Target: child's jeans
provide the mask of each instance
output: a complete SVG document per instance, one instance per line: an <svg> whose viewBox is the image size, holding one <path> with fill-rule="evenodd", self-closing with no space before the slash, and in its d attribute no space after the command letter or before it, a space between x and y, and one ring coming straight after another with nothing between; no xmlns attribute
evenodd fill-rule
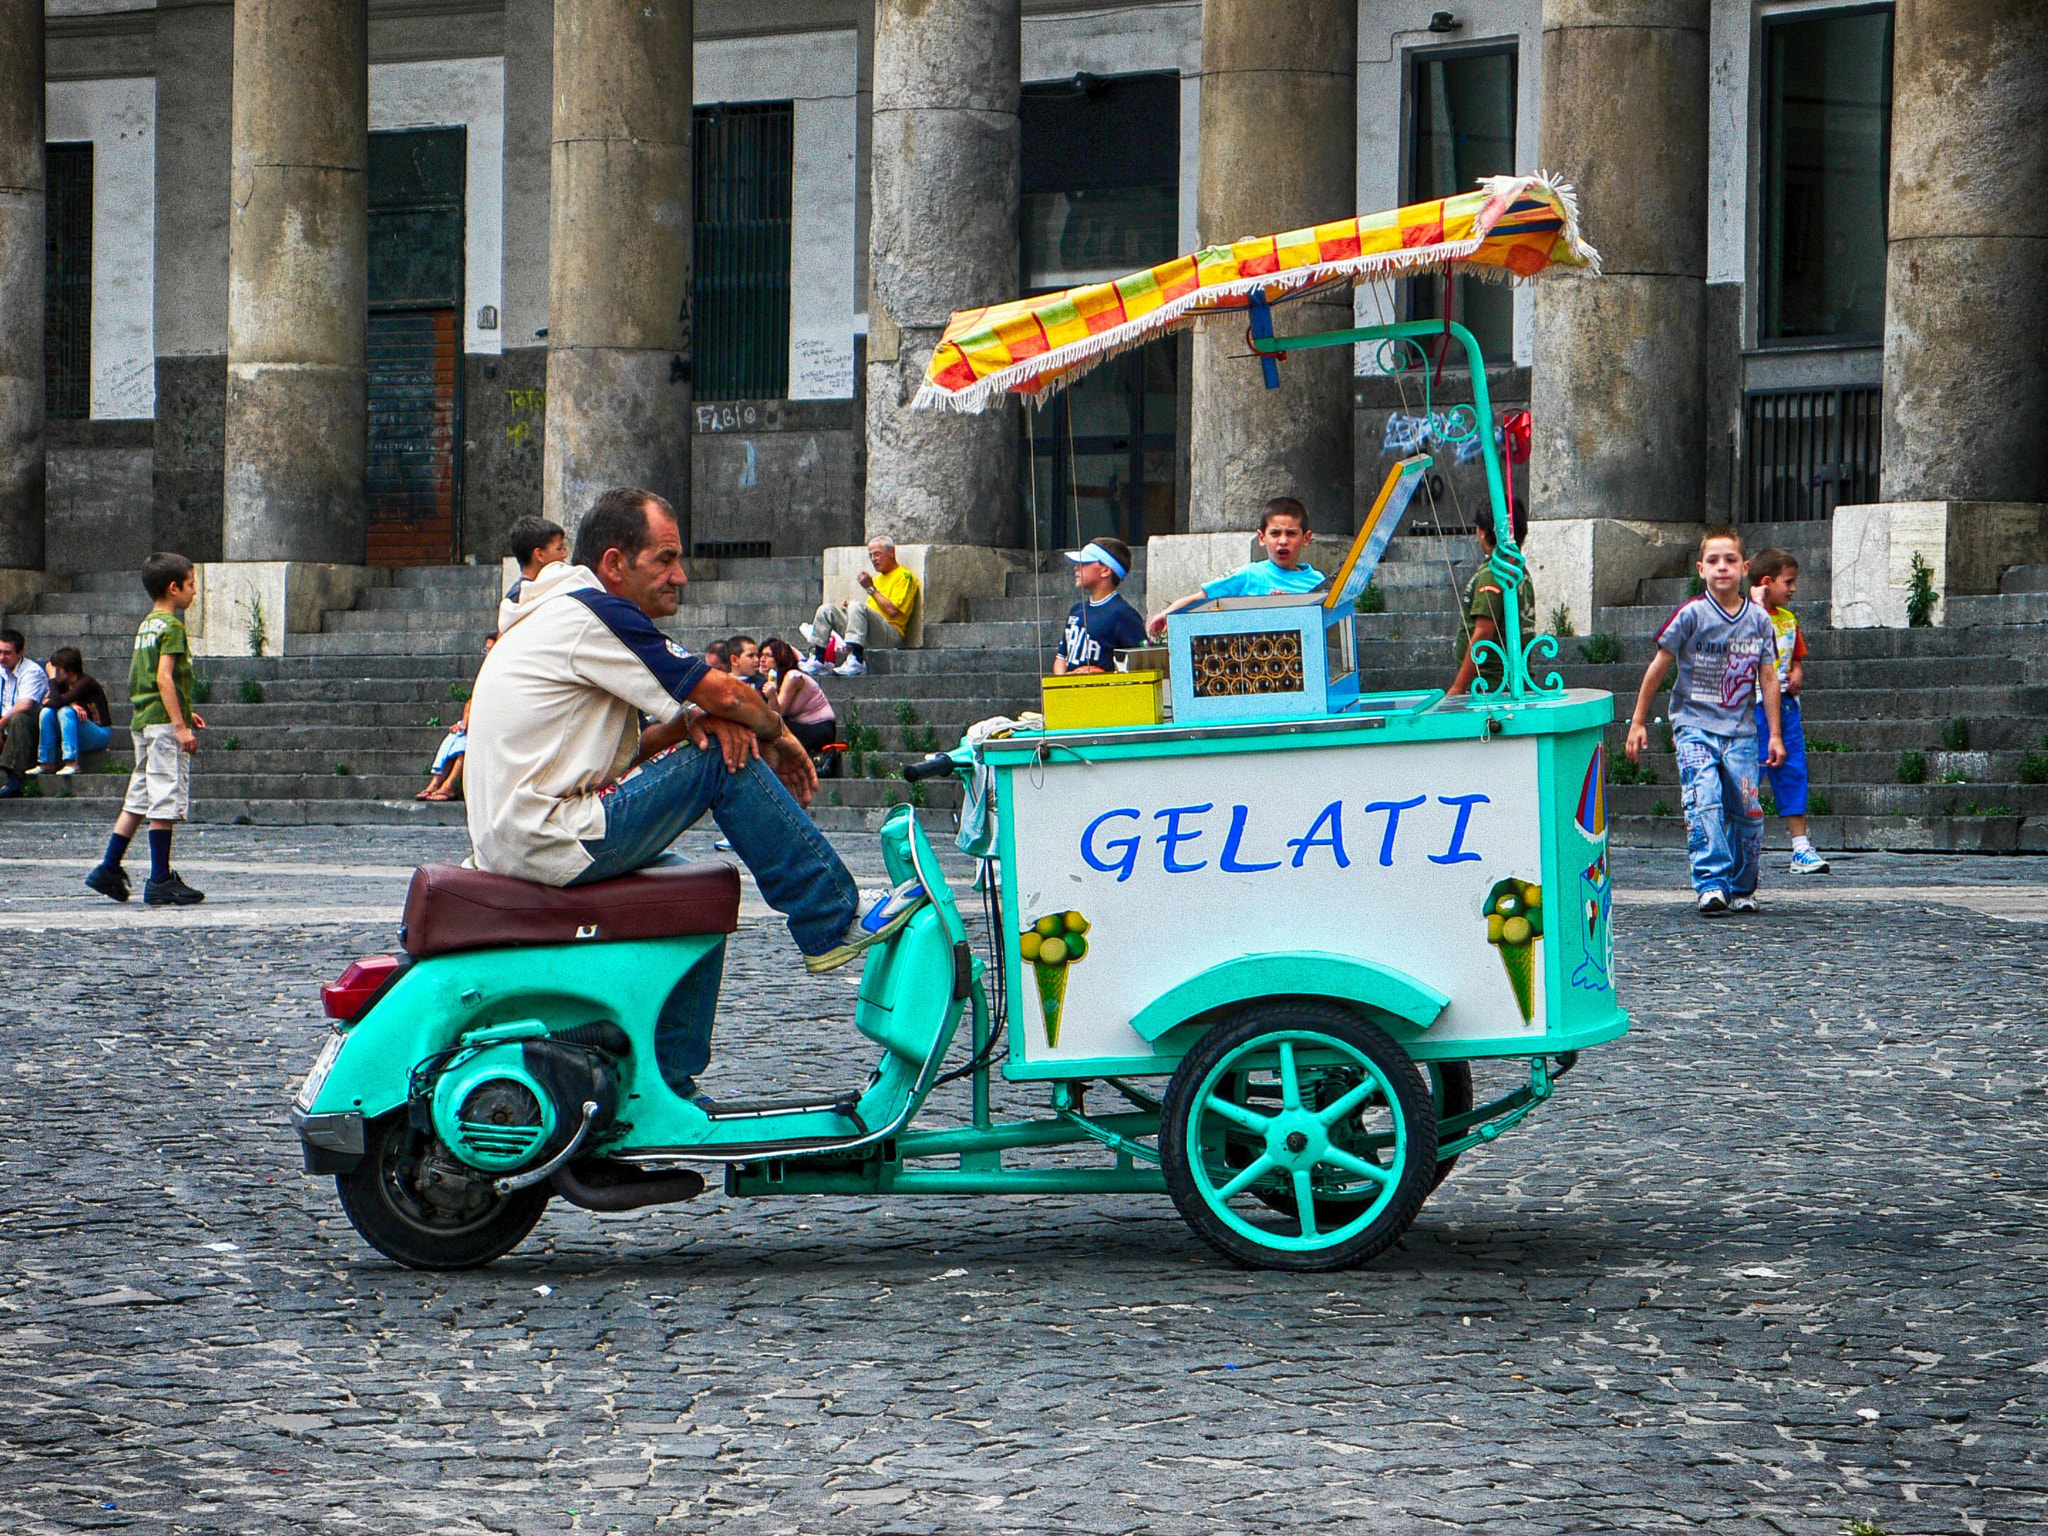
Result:
<svg viewBox="0 0 2048 1536"><path fill-rule="evenodd" d="M1693 884L1698 893L1716 890L1729 897L1753 894L1756 888L1764 818L1759 797L1759 738L1755 735L1723 736L1688 725L1673 729L1688 835L1688 848Z"/></svg>
<svg viewBox="0 0 2048 1536"><path fill-rule="evenodd" d="M1781 728L1786 760L1780 767L1763 769L1772 787L1775 813L1778 817L1806 816L1808 806L1808 777L1807 754L1798 698L1784 695L1781 699ZM1760 744L1768 741L1768 723L1761 702L1756 705L1757 738Z"/></svg>

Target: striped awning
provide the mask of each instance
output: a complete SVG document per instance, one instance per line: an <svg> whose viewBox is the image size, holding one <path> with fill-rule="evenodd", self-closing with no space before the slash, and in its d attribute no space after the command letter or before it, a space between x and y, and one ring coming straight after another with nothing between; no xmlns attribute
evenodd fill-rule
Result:
<svg viewBox="0 0 2048 1536"><path fill-rule="evenodd" d="M1504 281L1525 280L1562 270L1598 273L1599 254L1579 236L1575 197L1570 186L1539 176L1489 178L1470 193L1298 230L1214 246L1123 278L953 314L914 402L917 407L978 412L1003 393L1033 396L1057 389L1105 358L1213 315L1246 309L1255 293L1268 300L1332 282L1399 278L1432 271L1456 271Z"/></svg>

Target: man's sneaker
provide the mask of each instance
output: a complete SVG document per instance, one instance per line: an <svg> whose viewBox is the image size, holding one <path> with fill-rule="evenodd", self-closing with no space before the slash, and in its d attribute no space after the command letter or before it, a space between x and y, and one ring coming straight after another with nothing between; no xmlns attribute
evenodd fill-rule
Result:
<svg viewBox="0 0 2048 1536"><path fill-rule="evenodd" d="M815 649L817 644L812 624L808 622L802 622L796 627L806 646Z"/></svg>
<svg viewBox="0 0 2048 1536"><path fill-rule="evenodd" d="M84 882L88 888L111 899L125 903L131 899L131 886L125 871L121 866L103 863L92 870L85 878Z"/></svg>
<svg viewBox="0 0 2048 1536"><path fill-rule="evenodd" d="M833 674L844 677L858 677L866 674L868 669L864 660L858 656L849 656L847 660L832 669Z"/></svg>
<svg viewBox="0 0 2048 1536"><path fill-rule="evenodd" d="M1729 908L1729 901L1726 895L1718 890L1708 890L1700 893L1697 910L1702 917L1716 917L1727 914Z"/></svg>
<svg viewBox="0 0 2048 1536"><path fill-rule="evenodd" d="M1789 869L1792 874L1816 875L1831 872L1831 863L1813 849L1809 847L1795 849L1790 860Z"/></svg>
<svg viewBox="0 0 2048 1536"><path fill-rule="evenodd" d="M1740 915L1754 915L1760 913L1761 909L1757 898L1752 894L1734 895L1728 902L1728 912Z"/></svg>
<svg viewBox="0 0 2048 1536"><path fill-rule="evenodd" d="M847 963L869 948L897 933L929 898L920 881L911 879L891 890L864 897L865 911L850 924L839 945L823 954L806 957L806 968L814 974L834 969Z"/></svg>
<svg viewBox="0 0 2048 1536"><path fill-rule="evenodd" d="M821 676L830 674L832 670L826 663L814 656L805 656L799 660L800 670L812 676Z"/></svg>
<svg viewBox="0 0 2048 1536"><path fill-rule="evenodd" d="M199 904L205 900L204 894L187 885L175 871L161 880L151 878L144 883L144 903L149 906L187 906Z"/></svg>

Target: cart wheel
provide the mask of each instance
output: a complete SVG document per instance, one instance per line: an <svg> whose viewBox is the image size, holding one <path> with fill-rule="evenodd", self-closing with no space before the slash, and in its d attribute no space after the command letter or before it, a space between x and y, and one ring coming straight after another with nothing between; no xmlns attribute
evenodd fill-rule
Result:
<svg viewBox="0 0 2048 1536"><path fill-rule="evenodd" d="M1160 1140L1164 1176L1176 1206L1195 1232L1225 1256L1247 1265L1303 1271L1330 1270L1360 1265L1388 1248L1408 1228L1430 1188L1435 1168L1436 1120L1429 1092L1408 1055L1378 1027L1337 1004L1257 1003L1209 1030L1183 1060L1167 1087Z"/></svg>
<svg viewBox="0 0 2048 1536"><path fill-rule="evenodd" d="M1426 1065L1431 1101L1439 1126L1445 1117L1469 1112L1474 1099L1470 1064L1454 1061ZM1314 1200L1317 1223L1325 1231L1347 1224L1369 1208L1370 1199L1348 1199L1318 1192ZM1357 1155L1370 1155L1375 1148L1360 1116L1347 1116L1332 1132L1332 1141ZM1362 1080L1359 1071L1328 1073L1317 1088L1317 1108L1325 1108ZM1298 1210L1293 1189L1253 1186L1259 1201L1276 1211L1292 1216ZM1226 1148L1226 1162L1232 1169L1242 1169L1257 1155L1249 1142L1233 1140ZM1431 1194L1447 1178L1458 1158L1454 1155L1437 1161L1428 1187ZM1239 1103L1248 1102L1243 1086L1219 1085L1219 1090L1229 1092ZM1241 1075L1234 1084L1242 1085Z"/></svg>
<svg viewBox="0 0 2048 1536"><path fill-rule="evenodd" d="M1474 1103L1473 1077L1470 1064L1463 1061L1448 1061L1429 1064L1427 1068L1433 1104L1439 1124L1446 1117L1469 1113ZM1431 1185L1432 1192L1448 1178L1458 1159L1456 1154L1437 1162Z"/></svg>

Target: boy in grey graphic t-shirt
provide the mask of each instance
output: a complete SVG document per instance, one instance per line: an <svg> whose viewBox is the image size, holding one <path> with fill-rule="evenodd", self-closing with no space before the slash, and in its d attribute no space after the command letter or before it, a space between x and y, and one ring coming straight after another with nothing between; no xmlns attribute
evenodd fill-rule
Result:
<svg viewBox="0 0 2048 1536"><path fill-rule="evenodd" d="M1757 912L1755 892L1763 826L1755 702L1761 696L1770 737L1762 757L1774 768L1784 759L1774 628L1766 612L1748 597L1743 543L1733 529L1713 528L1702 536L1697 569L1708 591L1683 603L1657 634L1657 652L1645 672L1627 737L1627 755L1637 762L1648 741L1647 723L1660 685L1675 663L1677 671L1669 714L1682 788L1692 877L1702 916Z"/></svg>

